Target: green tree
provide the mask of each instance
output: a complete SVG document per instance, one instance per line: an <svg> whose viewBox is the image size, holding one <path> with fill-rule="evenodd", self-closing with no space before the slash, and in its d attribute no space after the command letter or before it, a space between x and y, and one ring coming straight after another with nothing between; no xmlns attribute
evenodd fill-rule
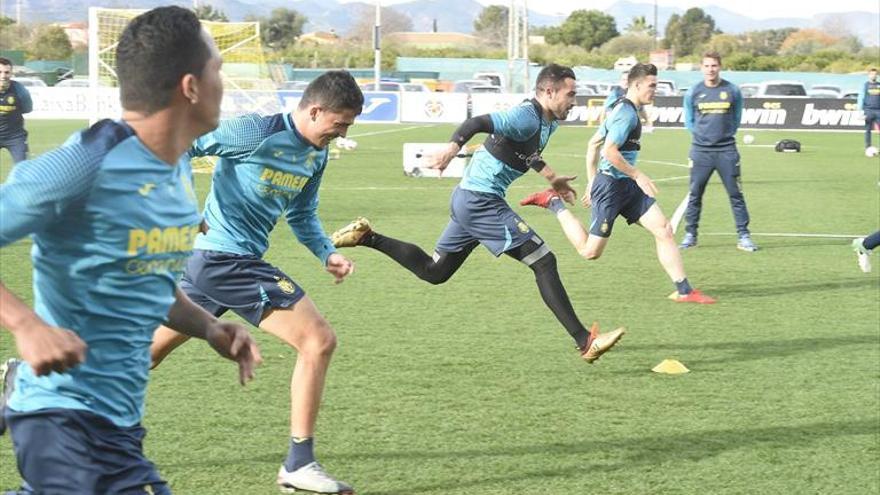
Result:
<svg viewBox="0 0 880 495"><path fill-rule="evenodd" d="M306 17L298 11L284 8L277 8L273 10L268 18L262 17L254 19L260 23L261 39L264 45L274 50L278 50L283 49L293 44L303 31L303 27L307 21Z"/></svg>
<svg viewBox="0 0 880 495"><path fill-rule="evenodd" d="M505 6L493 5L484 8L474 22L474 30L476 35L482 38L491 45L496 46L501 46L506 43L509 18L509 9Z"/></svg>
<svg viewBox="0 0 880 495"><path fill-rule="evenodd" d="M736 52L741 51L741 42L740 38L728 34L720 33L712 36L708 42L703 47L703 51L714 51L719 53L722 57L726 57Z"/></svg>
<svg viewBox="0 0 880 495"><path fill-rule="evenodd" d="M764 55L777 55L782 44L788 36L798 30L795 28L783 28L781 29L771 29L767 30L751 31L744 33L739 36L743 51L757 56Z"/></svg>
<svg viewBox="0 0 880 495"><path fill-rule="evenodd" d="M70 41L64 30L58 26L45 26L36 30L34 34L34 40L28 49L28 55L30 60L65 60L69 59L73 51Z"/></svg>
<svg viewBox="0 0 880 495"><path fill-rule="evenodd" d="M228 22L228 17L223 12L209 4L200 4L193 9L197 17L202 20L211 21Z"/></svg>
<svg viewBox="0 0 880 495"><path fill-rule="evenodd" d="M625 32L634 35L643 35L654 36L654 26L648 23L645 16L637 16L632 18L630 24L625 28Z"/></svg>
<svg viewBox="0 0 880 495"><path fill-rule="evenodd" d="M613 17L597 10L576 10L558 27L548 29L545 35L546 43L557 44L575 45L590 50L600 46L609 40L619 35Z"/></svg>
<svg viewBox="0 0 880 495"><path fill-rule="evenodd" d="M646 34L626 34L611 39L598 49L600 53L604 55L625 56L632 55L641 60L646 60L653 47L654 38Z"/></svg>
<svg viewBox="0 0 880 495"><path fill-rule="evenodd" d="M667 23L665 32L664 45L674 50L677 56L689 55L711 38L712 34L717 33L714 19L699 8L689 8L682 17L674 13Z"/></svg>

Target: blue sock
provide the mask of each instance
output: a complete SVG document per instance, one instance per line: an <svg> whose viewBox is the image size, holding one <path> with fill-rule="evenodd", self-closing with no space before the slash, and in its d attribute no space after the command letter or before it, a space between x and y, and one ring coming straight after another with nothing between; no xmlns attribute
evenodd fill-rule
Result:
<svg viewBox="0 0 880 495"><path fill-rule="evenodd" d="M566 209L564 202L558 197L554 197L556 198L551 199L547 207L556 214Z"/></svg>
<svg viewBox="0 0 880 495"><path fill-rule="evenodd" d="M296 437L291 437L290 445L288 454L284 464L285 469L290 473L310 463L315 461L313 449L314 437L308 437L304 438Z"/></svg>
<svg viewBox="0 0 880 495"><path fill-rule="evenodd" d="M693 290L688 281L686 277L683 280L675 282L677 290L680 295L686 295L692 292Z"/></svg>
<svg viewBox="0 0 880 495"><path fill-rule="evenodd" d="M866 249L871 250L877 247L880 243L880 230L870 235L865 238L862 244Z"/></svg>

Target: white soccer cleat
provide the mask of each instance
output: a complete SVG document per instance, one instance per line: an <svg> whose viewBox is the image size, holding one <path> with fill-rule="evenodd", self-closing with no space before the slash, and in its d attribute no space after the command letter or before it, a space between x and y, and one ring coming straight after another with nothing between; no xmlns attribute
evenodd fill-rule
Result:
<svg viewBox="0 0 880 495"><path fill-rule="evenodd" d="M852 245L853 249L857 255L859 268L865 273L870 273L872 270L870 255L871 251L866 249L863 244L864 238L858 238L853 240Z"/></svg>
<svg viewBox="0 0 880 495"><path fill-rule="evenodd" d="M318 462L312 462L292 472L288 472L283 465L280 467L277 478L277 483L282 492L287 493L296 493L300 491L324 494L354 495L354 490L350 485L332 478Z"/></svg>

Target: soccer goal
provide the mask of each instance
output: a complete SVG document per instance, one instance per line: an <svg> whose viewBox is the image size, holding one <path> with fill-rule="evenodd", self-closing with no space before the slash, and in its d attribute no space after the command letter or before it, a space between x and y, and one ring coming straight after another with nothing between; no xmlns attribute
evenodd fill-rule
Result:
<svg viewBox="0 0 880 495"><path fill-rule="evenodd" d="M224 61L221 73L224 85L224 96L222 104L223 117L228 117L248 113L271 114L281 110L281 105L265 59L260 37L260 27L258 22L224 22L202 21L203 25L213 37ZM116 48L122 31L130 20L145 10L113 9L91 7L89 11L89 74L91 95L90 100L90 120L94 122L102 118L118 118L121 114L118 91L118 81L116 71Z"/></svg>

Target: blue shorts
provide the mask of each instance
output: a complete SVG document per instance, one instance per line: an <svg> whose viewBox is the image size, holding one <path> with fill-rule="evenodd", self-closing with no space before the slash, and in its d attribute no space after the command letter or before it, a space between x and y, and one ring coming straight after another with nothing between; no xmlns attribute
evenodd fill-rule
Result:
<svg viewBox="0 0 880 495"><path fill-rule="evenodd" d="M28 412L16 412L7 409L7 418L19 471L24 479L23 493L87 495L102 494L139 495L154 494L170 495L171 491L154 466L143 454L143 439L147 431L142 426L119 427L104 417L88 411L54 408Z"/></svg>
<svg viewBox="0 0 880 495"><path fill-rule="evenodd" d="M466 190L456 187L452 194L450 207L451 219L437 243L436 248L437 252L458 252L477 241L481 243L497 257L509 250L519 246L536 236L535 232L514 212L502 197L494 194Z"/></svg>
<svg viewBox="0 0 880 495"><path fill-rule="evenodd" d="M648 210L655 203L655 199L648 196L642 191L634 180L627 178L617 179L600 172L594 178L591 190L592 212L589 234L605 238L610 237L613 228L614 222L618 215L622 215L627 220L628 224L636 223Z"/></svg>
<svg viewBox="0 0 880 495"><path fill-rule="evenodd" d="M216 316L220 316L230 309L255 326L259 326L266 308L282 308L291 307L305 295L304 290L282 271L256 256L235 254L216 251L196 249L188 261L180 286L191 300Z"/></svg>

